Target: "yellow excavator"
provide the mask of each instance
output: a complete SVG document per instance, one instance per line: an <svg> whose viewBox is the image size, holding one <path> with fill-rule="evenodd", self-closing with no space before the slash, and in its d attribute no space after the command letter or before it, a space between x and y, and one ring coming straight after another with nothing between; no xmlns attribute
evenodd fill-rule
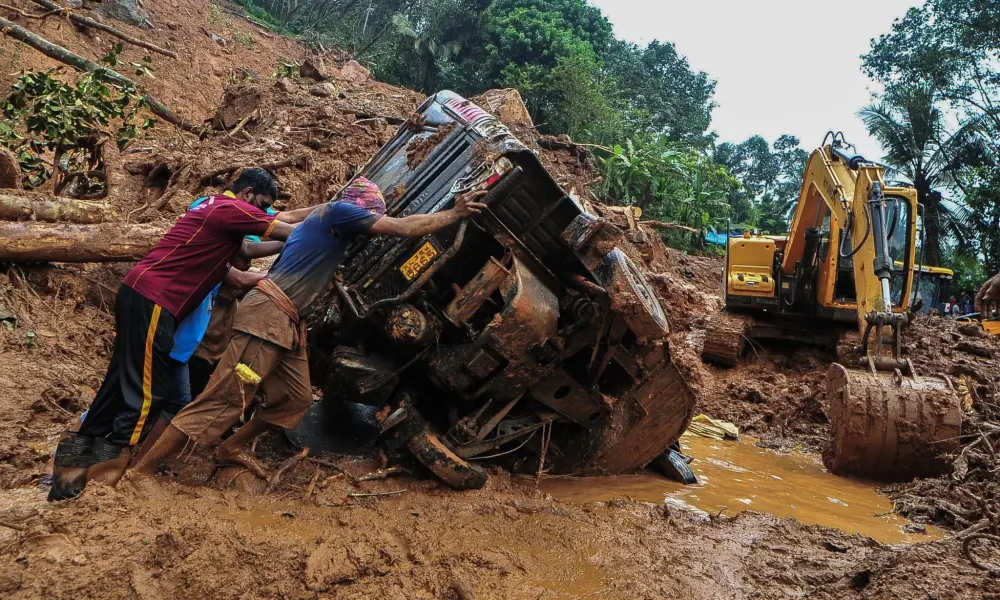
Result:
<svg viewBox="0 0 1000 600"><path fill-rule="evenodd" d="M723 280L726 310L708 322L703 359L734 366L748 340L768 338L834 344L843 338L847 325L856 325L860 338L846 365L833 363L827 377L828 414L834 439L824 458L831 471L898 480L941 472L947 465L937 455L956 445L961 425L960 401L946 376L918 376L911 361L902 356L901 332L906 323L914 284L918 211L917 193L912 187L886 185L882 166L857 154L840 133L830 133L808 159L800 195L787 237L746 234L728 239Z"/></svg>

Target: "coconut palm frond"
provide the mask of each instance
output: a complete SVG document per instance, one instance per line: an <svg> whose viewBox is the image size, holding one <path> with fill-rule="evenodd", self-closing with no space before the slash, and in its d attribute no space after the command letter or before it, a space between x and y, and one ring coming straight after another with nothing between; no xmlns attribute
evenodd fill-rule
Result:
<svg viewBox="0 0 1000 600"><path fill-rule="evenodd" d="M393 25L398 33L404 36L412 38L419 38L419 35L404 14L398 13L392 17Z"/></svg>
<svg viewBox="0 0 1000 600"><path fill-rule="evenodd" d="M909 124L898 116L894 108L884 103L867 106L858 113L871 135L880 142L885 151L884 160L898 170L912 177L915 156L914 145L909 130Z"/></svg>

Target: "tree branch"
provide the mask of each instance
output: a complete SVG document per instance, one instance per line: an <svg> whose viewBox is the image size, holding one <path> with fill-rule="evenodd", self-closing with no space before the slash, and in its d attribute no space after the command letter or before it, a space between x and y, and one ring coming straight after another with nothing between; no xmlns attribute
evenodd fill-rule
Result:
<svg viewBox="0 0 1000 600"><path fill-rule="evenodd" d="M103 31L128 43L175 59L178 58L177 54L169 50L164 49L145 41L133 37L114 28L84 16L78 15L69 10L60 6L49 0L31 0L32 2L50 10L46 15L56 13L67 15L72 22L78 25Z"/></svg>
<svg viewBox="0 0 1000 600"><path fill-rule="evenodd" d="M120 84L129 85L139 88L135 82L119 73L76 54L41 37L27 29L15 24L5 18L0 18L0 34L7 35L31 47L49 57L83 72L103 71ZM166 121L186 131L201 135L207 132L207 128L192 125L164 105L151 94L147 94L143 97L149 104L152 112Z"/></svg>
<svg viewBox="0 0 1000 600"><path fill-rule="evenodd" d="M11 11L21 16L22 18L38 20L43 20L48 17L62 12L62 9L51 10L41 14L33 14L25 12L16 7L5 4L0 4L0 8Z"/></svg>
<svg viewBox="0 0 1000 600"><path fill-rule="evenodd" d="M100 223L104 220L109 207L105 204L101 203L39 195L22 195L3 193L0 197L0 220L23 221L66 222L82 224Z"/></svg>
<svg viewBox="0 0 1000 600"><path fill-rule="evenodd" d="M116 224L81 225L14 222L0 224L0 260L15 262L96 262L135 261L146 255L166 232L164 228L156 226L124 226Z"/></svg>

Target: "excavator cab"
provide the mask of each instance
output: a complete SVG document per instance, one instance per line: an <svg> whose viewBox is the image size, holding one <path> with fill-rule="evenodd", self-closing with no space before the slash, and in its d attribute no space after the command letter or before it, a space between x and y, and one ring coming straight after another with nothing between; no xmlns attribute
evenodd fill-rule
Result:
<svg viewBox="0 0 1000 600"><path fill-rule="evenodd" d="M932 310L937 310L939 314L943 314L945 305L951 295L951 288L955 272L948 268L924 265L918 265L913 268L915 280L910 302L910 310L915 313L930 314Z"/></svg>
<svg viewBox="0 0 1000 600"><path fill-rule="evenodd" d="M910 241L914 236L911 230L911 200L905 197L886 195L885 200L888 253L893 262L892 274L890 281L890 295L894 311L903 312L908 308L912 295L905 294L906 290L912 288L912 274L906 270L910 251ZM849 318L853 320L856 311L855 304L857 300L854 273L854 257L842 257L836 267L833 300L838 303L851 305ZM841 247L854 248L850 232L842 229L841 234L842 238ZM821 250L822 259L826 260L826 247Z"/></svg>

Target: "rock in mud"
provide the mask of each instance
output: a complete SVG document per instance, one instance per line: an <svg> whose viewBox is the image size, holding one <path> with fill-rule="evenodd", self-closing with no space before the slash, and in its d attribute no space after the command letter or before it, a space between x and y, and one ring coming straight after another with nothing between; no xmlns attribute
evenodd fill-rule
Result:
<svg viewBox="0 0 1000 600"><path fill-rule="evenodd" d="M95 11L100 15L114 19L139 27L150 29L152 28L152 19L150 14L145 9L141 7L139 0L105 0L99 4Z"/></svg>
<svg viewBox="0 0 1000 600"><path fill-rule="evenodd" d="M299 88L299 86L289 78L281 78L277 80L275 85L277 89L284 93L289 94L293 94L297 92Z"/></svg>
<svg viewBox="0 0 1000 600"><path fill-rule="evenodd" d="M477 97L473 98L474 102L498 117L502 122L511 126L519 125L533 128L533 121L518 91L512 88L490 90Z"/></svg>
<svg viewBox="0 0 1000 600"><path fill-rule="evenodd" d="M331 586L356 579L358 575L358 569L352 561L345 546L323 543L314 551L310 554L306 561L306 569L307 589L318 592L323 592L329 590Z"/></svg>
<svg viewBox="0 0 1000 600"><path fill-rule="evenodd" d="M370 71L355 60L349 60L340 70L340 79L355 84L364 83L372 78Z"/></svg>
<svg viewBox="0 0 1000 600"><path fill-rule="evenodd" d="M315 114L315 118L318 120L325 120L330 119L335 117L338 113L334 107L330 105L324 105L317 108Z"/></svg>
<svg viewBox="0 0 1000 600"><path fill-rule="evenodd" d="M17 157L9 150L5 148L0 148L0 188L5 189L22 189L22 178Z"/></svg>
<svg viewBox="0 0 1000 600"><path fill-rule="evenodd" d="M331 83L320 83L322 84L315 85L309 88L309 93L314 96L321 97L333 97L337 92L336 88Z"/></svg>
<svg viewBox="0 0 1000 600"><path fill-rule="evenodd" d="M212 120L212 125L215 129L230 130L249 117L261 104L261 91L255 87L245 87L227 90L224 100Z"/></svg>
<svg viewBox="0 0 1000 600"><path fill-rule="evenodd" d="M301 77L320 82L327 81L330 77L322 58L318 57L307 57L299 67L299 73Z"/></svg>

